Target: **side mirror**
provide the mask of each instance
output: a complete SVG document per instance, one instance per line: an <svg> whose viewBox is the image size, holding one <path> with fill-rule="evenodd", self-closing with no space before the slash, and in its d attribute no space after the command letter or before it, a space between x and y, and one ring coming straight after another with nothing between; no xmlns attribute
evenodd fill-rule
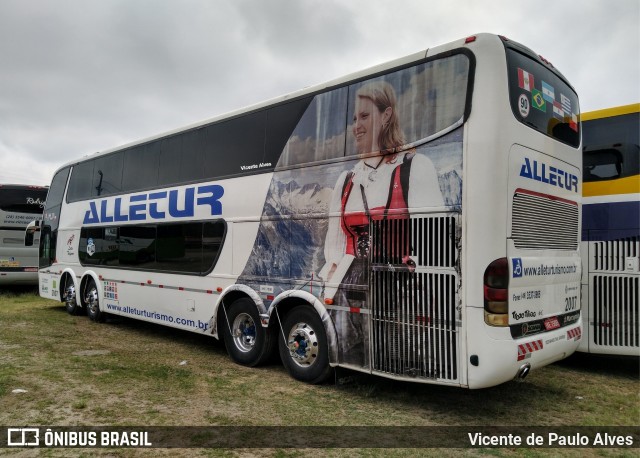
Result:
<svg viewBox="0 0 640 458"><path fill-rule="evenodd" d="M34 242L34 233L41 231L41 220L34 220L29 223L26 228L25 235L25 246L33 246Z"/></svg>

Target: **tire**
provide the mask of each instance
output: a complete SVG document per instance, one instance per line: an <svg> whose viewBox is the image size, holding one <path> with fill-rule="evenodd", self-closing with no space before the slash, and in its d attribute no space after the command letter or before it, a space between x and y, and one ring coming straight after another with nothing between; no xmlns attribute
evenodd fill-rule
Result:
<svg viewBox="0 0 640 458"><path fill-rule="evenodd" d="M291 310L284 319L283 326L283 334L278 340L281 359L291 376L297 380L313 384L318 384L327 380L333 371L329 364L328 348L325 328L320 318L314 309L306 306L300 306Z"/></svg>
<svg viewBox="0 0 640 458"><path fill-rule="evenodd" d="M232 303L225 315L223 310L222 322L224 342L230 357L234 362L245 366L254 367L266 363L273 353L275 340L271 329L262 326L255 303L250 298L241 298Z"/></svg>
<svg viewBox="0 0 640 458"><path fill-rule="evenodd" d="M95 281L91 278L87 283L84 293L84 300L87 312L87 314L92 321L99 322L104 322L106 318L106 314L100 310L99 301L99 293Z"/></svg>
<svg viewBox="0 0 640 458"><path fill-rule="evenodd" d="M71 315L79 315L83 311L83 307L79 304L76 299L75 288L74 283L70 276L66 276L65 279L63 291L63 302L64 302L66 311Z"/></svg>

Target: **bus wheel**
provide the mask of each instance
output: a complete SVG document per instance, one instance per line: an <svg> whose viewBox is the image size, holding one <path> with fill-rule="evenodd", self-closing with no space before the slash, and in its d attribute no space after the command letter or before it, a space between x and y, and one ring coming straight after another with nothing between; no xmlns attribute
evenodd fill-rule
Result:
<svg viewBox="0 0 640 458"><path fill-rule="evenodd" d="M77 303L75 291L75 287L72 279L67 275L64 287L64 295L63 299L65 304L65 308L67 312L71 315L78 315L82 311L82 307Z"/></svg>
<svg viewBox="0 0 640 458"><path fill-rule="evenodd" d="M307 383L318 384L323 382L332 374L332 369L329 364L327 340L325 330L321 320L315 311L309 307L301 306L293 309L286 317L283 324L283 335L278 339L280 355L283 363L293 378Z"/></svg>
<svg viewBox="0 0 640 458"><path fill-rule="evenodd" d="M248 298L241 298L232 303L225 316L226 322L222 324L225 344L230 357L234 361L239 364L252 367L265 363L273 353L274 341L271 331L261 325L260 318L254 302Z"/></svg>
<svg viewBox="0 0 640 458"><path fill-rule="evenodd" d="M96 322L103 322L105 319L105 313L100 310L99 303L99 295L97 287L94 280L90 279L87 284L85 291L85 302L88 316L92 320Z"/></svg>

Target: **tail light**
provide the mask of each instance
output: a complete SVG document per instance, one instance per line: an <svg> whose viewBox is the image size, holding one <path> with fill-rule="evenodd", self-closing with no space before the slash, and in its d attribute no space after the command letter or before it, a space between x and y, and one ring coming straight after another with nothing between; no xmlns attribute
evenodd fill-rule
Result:
<svg viewBox="0 0 640 458"><path fill-rule="evenodd" d="M508 326L508 293L509 271L507 258L500 258L489 264L484 273L484 311L485 321L488 325L495 326Z"/></svg>

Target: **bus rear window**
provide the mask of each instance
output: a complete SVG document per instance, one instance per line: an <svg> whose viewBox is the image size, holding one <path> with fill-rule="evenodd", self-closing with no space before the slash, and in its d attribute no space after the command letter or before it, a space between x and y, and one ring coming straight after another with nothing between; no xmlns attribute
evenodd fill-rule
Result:
<svg viewBox="0 0 640 458"><path fill-rule="evenodd" d="M510 101L514 115L518 120L532 128L546 135L571 146L578 147L580 142L579 108L577 96L572 88L558 75L535 60L513 49L506 48L509 77L509 85Z"/></svg>
<svg viewBox="0 0 640 458"><path fill-rule="evenodd" d="M5 212L35 214L42 214L47 194L47 188L40 187L16 186L5 186L0 188L0 210Z"/></svg>

